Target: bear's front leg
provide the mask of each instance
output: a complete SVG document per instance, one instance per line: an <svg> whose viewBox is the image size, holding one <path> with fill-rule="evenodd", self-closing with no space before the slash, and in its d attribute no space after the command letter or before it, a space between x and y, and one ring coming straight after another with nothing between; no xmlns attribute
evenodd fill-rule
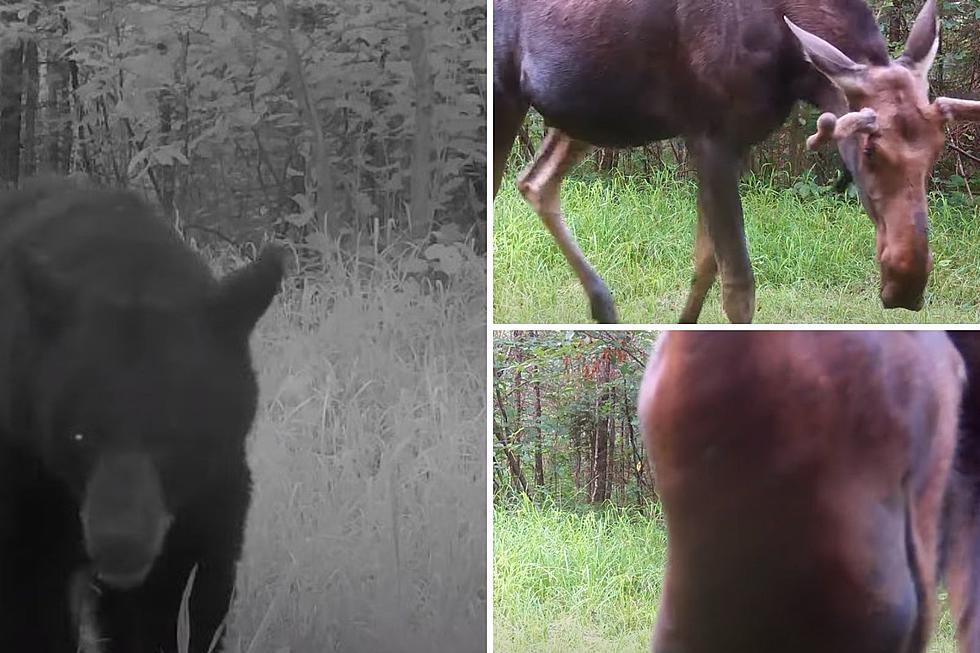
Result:
<svg viewBox="0 0 980 653"><path fill-rule="evenodd" d="M29 651L33 653L76 653L77 645L68 600L68 582L69 574L46 567L35 560L31 566L25 565L18 569L5 562L0 570L0 651ZM0 557L10 552L0 545Z"/></svg>
<svg viewBox="0 0 980 653"><path fill-rule="evenodd" d="M29 651L33 653L77 653L77 632L74 628L69 598L71 577L74 570L84 564L74 504L59 485L51 482L39 469L35 460L17 450L0 446L0 651Z"/></svg>

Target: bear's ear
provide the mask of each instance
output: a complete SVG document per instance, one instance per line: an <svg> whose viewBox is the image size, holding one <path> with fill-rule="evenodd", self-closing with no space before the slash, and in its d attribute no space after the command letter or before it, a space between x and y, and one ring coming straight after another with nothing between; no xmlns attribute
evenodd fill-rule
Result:
<svg viewBox="0 0 980 653"><path fill-rule="evenodd" d="M266 310L279 289L284 272L284 251L278 246L267 246L255 261L222 279L219 284L216 296L211 307L215 319L222 331L229 330L243 337L248 336L258 320Z"/></svg>
<svg viewBox="0 0 980 653"><path fill-rule="evenodd" d="M28 251L21 251L13 257L12 264L19 279L24 296L24 304L32 327L39 336L53 337L70 322L76 311L77 305L74 293L65 279L61 278L42 255Z"/></svg>

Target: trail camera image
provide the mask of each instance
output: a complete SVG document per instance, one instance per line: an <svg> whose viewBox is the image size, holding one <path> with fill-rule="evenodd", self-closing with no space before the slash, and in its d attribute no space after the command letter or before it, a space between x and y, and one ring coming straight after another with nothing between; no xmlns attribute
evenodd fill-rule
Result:
<svg viewBox="0 0 980 653"><path fill-rule="evenodd" d="M980 495L980 330L801 330L498 330L493 332L493 641L493 651L668 651L748 653L848 651L972 651L978 641L976 598L979 586L977 508Z"/></svg>
<svg viewBox="0 0 980 653"><path fill-rule="evenodd" d="M0 650L48 653L311 651L484 651L486 640L486 217L486 3L453 0L382 5L367 2L103 3L11 4L0 18Z"/></svg>

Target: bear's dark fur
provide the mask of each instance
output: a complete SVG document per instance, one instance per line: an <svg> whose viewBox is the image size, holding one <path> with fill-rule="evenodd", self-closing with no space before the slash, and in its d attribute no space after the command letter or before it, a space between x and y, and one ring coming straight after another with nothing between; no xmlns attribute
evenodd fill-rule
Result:
<svg viewBox="0 0 980 653"><path fill-rule="evenodd" d="M254 263L218 282L202 260L134 194L116 191L84 190L50 182L0 196L0 652L76 653L81 613L94 612L102 651L136 653L176 652L179 604L193 568L197 568L189 600L190 651L206 652L229 607L251 489L244 444L256 411L257 387L248 347L249 334L277 292L283 272L280 253L270 249Z"/></svg>

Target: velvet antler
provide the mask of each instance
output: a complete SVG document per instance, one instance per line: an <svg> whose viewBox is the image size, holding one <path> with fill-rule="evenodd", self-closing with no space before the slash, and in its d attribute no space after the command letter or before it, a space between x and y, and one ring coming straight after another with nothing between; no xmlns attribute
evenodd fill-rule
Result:
<svg viewBox="0 0 980 653"><path fill-rule="evenodd" d="M874 133L877 129L877 117L875 111L869 108L865 108L860 111L848 113L840 117L828 112L821 115L817 122L817 132L807 139L807 148L812 150L833 140L839 141L859 132L868 133Z"/></svg>

